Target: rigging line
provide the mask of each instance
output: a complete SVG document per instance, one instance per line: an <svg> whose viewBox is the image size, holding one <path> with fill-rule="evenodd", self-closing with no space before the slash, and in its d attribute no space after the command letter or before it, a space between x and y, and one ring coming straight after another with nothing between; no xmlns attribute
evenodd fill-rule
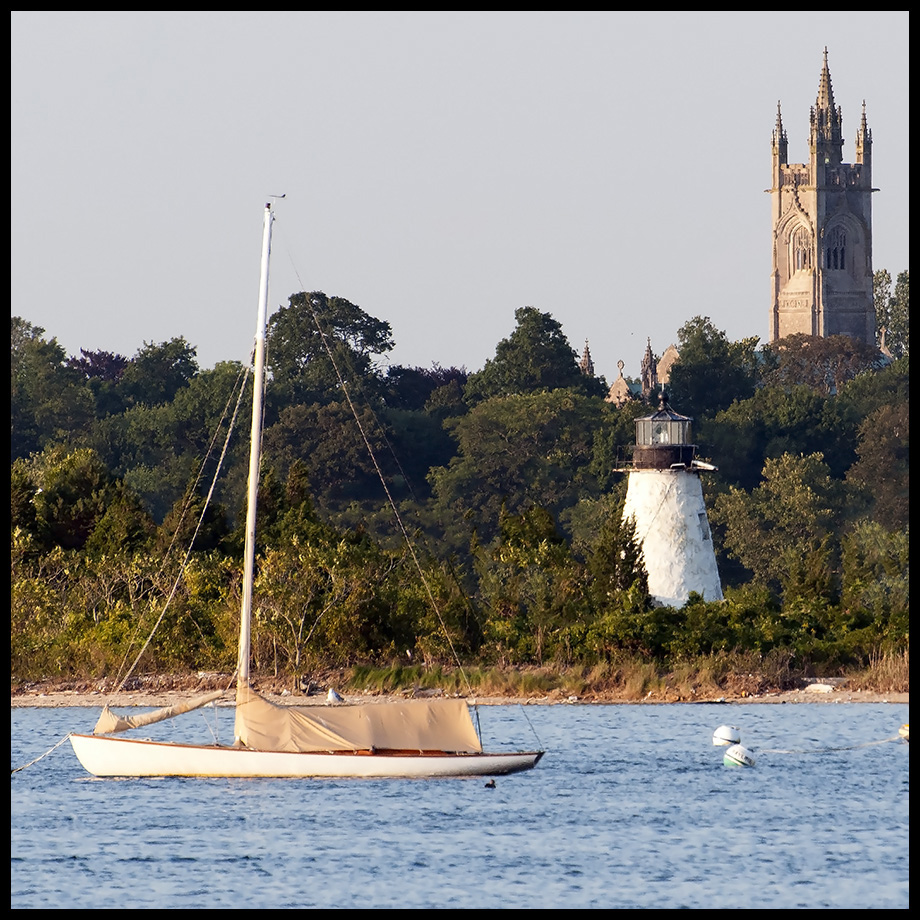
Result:
<svg viewBox="0 0 920 920"><path fill-rule="evenodd" d="M229 445L245 390L245 386L241 386L239 392L218 462L202 511L169 595L156 622L142 647L127 672L112 692L119 692L136 668L141 658L149 646L165 615L177 591L191 556L194 545L204 521L205 515L214 493L220 472L228 451Z"/></svg>
<svg viewBox="0 0 920 920"><path fill-rule="evenodd" d="M215 744L220 744L219 737L219 720L217 710L217 700L209 706L214 709L213 726L208 720L207 715L204 711L204 709L200 710L204 718L205 724L214 739ZM224 693L228 693L235 683L237 674L238 667L230 677L230 679L224 689Z"/></svg>
<svg viewBox="0 0 920 920"><path fill-rule="evenodd" d="M469 691L472 695L472 687L459 659L453 641L423 570L411 539L406 529L369 439L339 368L318 317L311 304L311 310L316 326L345 396L395 517L398 525L425 589L432 607L436 614L444 632L445 636ZM376 415L371 411L376 420Z"/></svg>
<svg viewBox="0 0 920 920"><path fill-rule="evenodd" d="M204 476L204 471L217 443L220 432L231 406L234 402L234 393L239 386L240 391L230 424L232 429L239 407L239 401L245 389L245 384L248 379L249 366L241 367L230 393L210 443L200 465L194 482L189 490L178 522L174 530L160 570L162 572L180 532L182 523L191 506L198 487ZM250 351L249 365L252 364L254 351Z"/></svg>
<svg viewBox="0 0 920 920"><path fill-rule="evenodd" d="M50 754L70 738L70 732L49 749L31 761L15 768L11 768L11 775L21 771L33 765Z"/></svg>
<svg viewBox="0 0 920 920"><path fill-rule="evenodd" d="M413 543L407 531L364 427L352 399L348 387L342 374L317 313L309 299L304 297L323 345L362 437L396 520L424 587L430 603L437 617L469 693L473 695L472 686L463 667L451 636L421 565ZM300 285L304 286L295 265L294 271ZM372 416L379 426L375 413L370 409Z"/></svg>
<svg viewBox="0 0 920 920"><path fill-rule="evenodd" d="M534 736L535 737L540 748L543 750L544 746L534 726L526 712L526 710L522 703L518 700L518 705Z"/></svg>
<svg viewBox="0 0 920 920"><path fill-rule="evenodd" d="M182 523L191 506L198 487L204 476L204 471L216 445L220 431L234 400L234 396L237 386L244 386L249 372L248 367L242 367L233 386L221 416L215 428L214 434L199 467L194 481L188 490L179 520L174 530L162 564L159 571L162 572L171 553L180 532ZM249 357L252 362L252 352Z"/></svg>
<svg viewBox="0 0 920 920"><path fill-rule="evenodd" d="M236 398L237 405L233 412L227 438L233 429L239 407L239 403L245 389L245 383L248 376L248 367L241 367L230 393L207 450L203 458L194 482L188 492L178 521L174 529L169 543L155 577L163 573L179 534L184 520L201 481L205 467L215 448L221 429L234 402L234 394L239 386L240 391ZM124 684L121 675L127 662L130 650L141 628L141 621L138 620L128 644L128 649L116 673L116 684ZM201 511L201 517L195 532L196 537L208 507L208 500ZM216 481L226 450L226 444L214 476ZM154 589L153 584L139 593L139 600ZM124 681L128 680L137 662L124 677ZM184 571L184 562L179 574ZM253 357L250 353L250 364Z"/></svg>
<svg viewBox="0 0 920 920"><path fill-rule="evenodd" d="M899 742L903 740L897 735L891 737L875 741L846 746L805 749L762 749L757 751L758 754L812 754L856 750L862 749L894 742Z"/></svg>
<svg viewBox="0 0 920 920"><path fill-rule="evenodd" d="M386 429L380 422L373 410L368 406L376 424L377 429L397 468L398 472L403 479L411 497L417 503L419 500L410 478L405 472L400 460L387 435ZM294 272L299 284L303 287L303 282L299 275L292 253L288 249L288 255ZM363 390L360 380L355 380L356 389ZM340 383L342 379L336 368ZM324 340L324 345L328 350L328 346Z"/></svg>
<svg viewBox="0 0 920 920"><path fill-rule="evenodd" d="M366 398L367 408L376 424L376 428L397 468L398 473L402 478L412 500L420 505L420 501L410 478L406 473L400 459L389 438L385 427L381 422ZM460 593L469 615L474 615L472 605L462 584L452 559L441 560L447 568L447 574ZM438 555L432 548L429 537L422 528L418 527L415 532L416 538L420 538L425 549L433 556ZM291 263L292 269L302 288L304 287L291 251L288 248L288 257ZM355 379L355 386L359 391L363 391L361 380ZM344 383L336 367L337 376L344 389ZM439 514L438 523L443 525ZM324 346L328 350L328 345L324 340ZM316 317L314 311L314 322Z"/></svg>

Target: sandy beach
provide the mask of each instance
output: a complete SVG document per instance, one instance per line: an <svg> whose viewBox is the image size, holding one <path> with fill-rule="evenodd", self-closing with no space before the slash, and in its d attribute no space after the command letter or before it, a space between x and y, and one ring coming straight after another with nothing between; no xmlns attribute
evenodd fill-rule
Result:
<svg viewBox="0 0 920 920"><path fill-rule="evenodd" d="M725 704L778 703L872 703L909 704L909 692L878 693L871 691L848 689L844 680L821 681L816 679L798 689L754 694L723 694L685 698L649 697L639 700L612 693L592 693L581 696L567 695L558 691L542 695L496 697L475 697L475 703L483 705L499 705L516 703L532 705L643 703L653 705L676 703ZM86 685L72 688L53 685L31 685L11 689L11 708L24 707L101 707L105 704L118 708L168 706L220 687L211 680L193 686L132 689L109 694ZM295 694L268 687L258 687L260 691L277 703L291 705L326 705L325 690L309 694ZM346 702L385 701L396 698L404 699L413 696L411 692L393 695L343 692ZM233 691L226 692L226 705L233 705ZM432 695L432 691L423 691L420 695Z"/></svg>

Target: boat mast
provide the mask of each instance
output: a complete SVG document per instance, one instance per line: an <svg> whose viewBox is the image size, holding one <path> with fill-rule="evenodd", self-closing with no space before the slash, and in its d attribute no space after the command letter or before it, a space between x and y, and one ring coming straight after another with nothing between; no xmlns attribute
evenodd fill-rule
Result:
<svg viewBox="0 0 920 920"><path fill-rule="evenodd" d="M265 347L269 282L269 265L273 216L270 203L266 203L264 210L258 312L255 343L253 401L250 443L251 443L248 489L243 589L242 594L237 691L249 687L250 665L252 594L254 575L257 505L260 464L263 401L265 372Z"/></svg>

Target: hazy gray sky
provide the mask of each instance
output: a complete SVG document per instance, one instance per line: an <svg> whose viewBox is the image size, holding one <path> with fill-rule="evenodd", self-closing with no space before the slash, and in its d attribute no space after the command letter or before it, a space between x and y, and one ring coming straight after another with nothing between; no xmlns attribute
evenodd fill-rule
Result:
<svg viewBox="0 0 920 920"><path fill-rule="evenodd" d="M525 304L553 313L578 351L588 337L598 371L613 379L620 357L635 375L647 335L662 352L685 319L706 314L732 338L766 335L770 268L770 143L777 101L781 99L791 162L806 161L809 107L815 102L823 49L827 45L836 101L844 110L845 161L855 159L853 140L864 98L873 135L874 263L895 273L908 267L909 13L782 12L776 13L147 13L13 12L12 19L12 312L44 328L74 354L81 347L133 354L142 343L183 336L197 347L201 366L248 356L256 308L261 210L268 194L285 192L276 224L271 302L280 306L294 290L323 290L349 299L393 326L396 364L480 367L514 326L514 310Z"/></svg>

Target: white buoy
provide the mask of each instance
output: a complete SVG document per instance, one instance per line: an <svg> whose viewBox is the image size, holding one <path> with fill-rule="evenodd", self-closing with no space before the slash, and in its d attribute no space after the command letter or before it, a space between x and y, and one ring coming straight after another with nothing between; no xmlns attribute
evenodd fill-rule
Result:
<svg viewBox="0 0 920 920"><path fill-rule="evenodd" d="M723 756L723 764L726 766L753 767L756 761L752 754L740 744L734 744L726 749Z"/></svg>
<svg viewBox="0 0 920 920"><path fill-rule="evenodd" d="M718 746L727 746L740 743L740 729L734 726L723 725L716 729L713 735L713 745Z"/></svg>

